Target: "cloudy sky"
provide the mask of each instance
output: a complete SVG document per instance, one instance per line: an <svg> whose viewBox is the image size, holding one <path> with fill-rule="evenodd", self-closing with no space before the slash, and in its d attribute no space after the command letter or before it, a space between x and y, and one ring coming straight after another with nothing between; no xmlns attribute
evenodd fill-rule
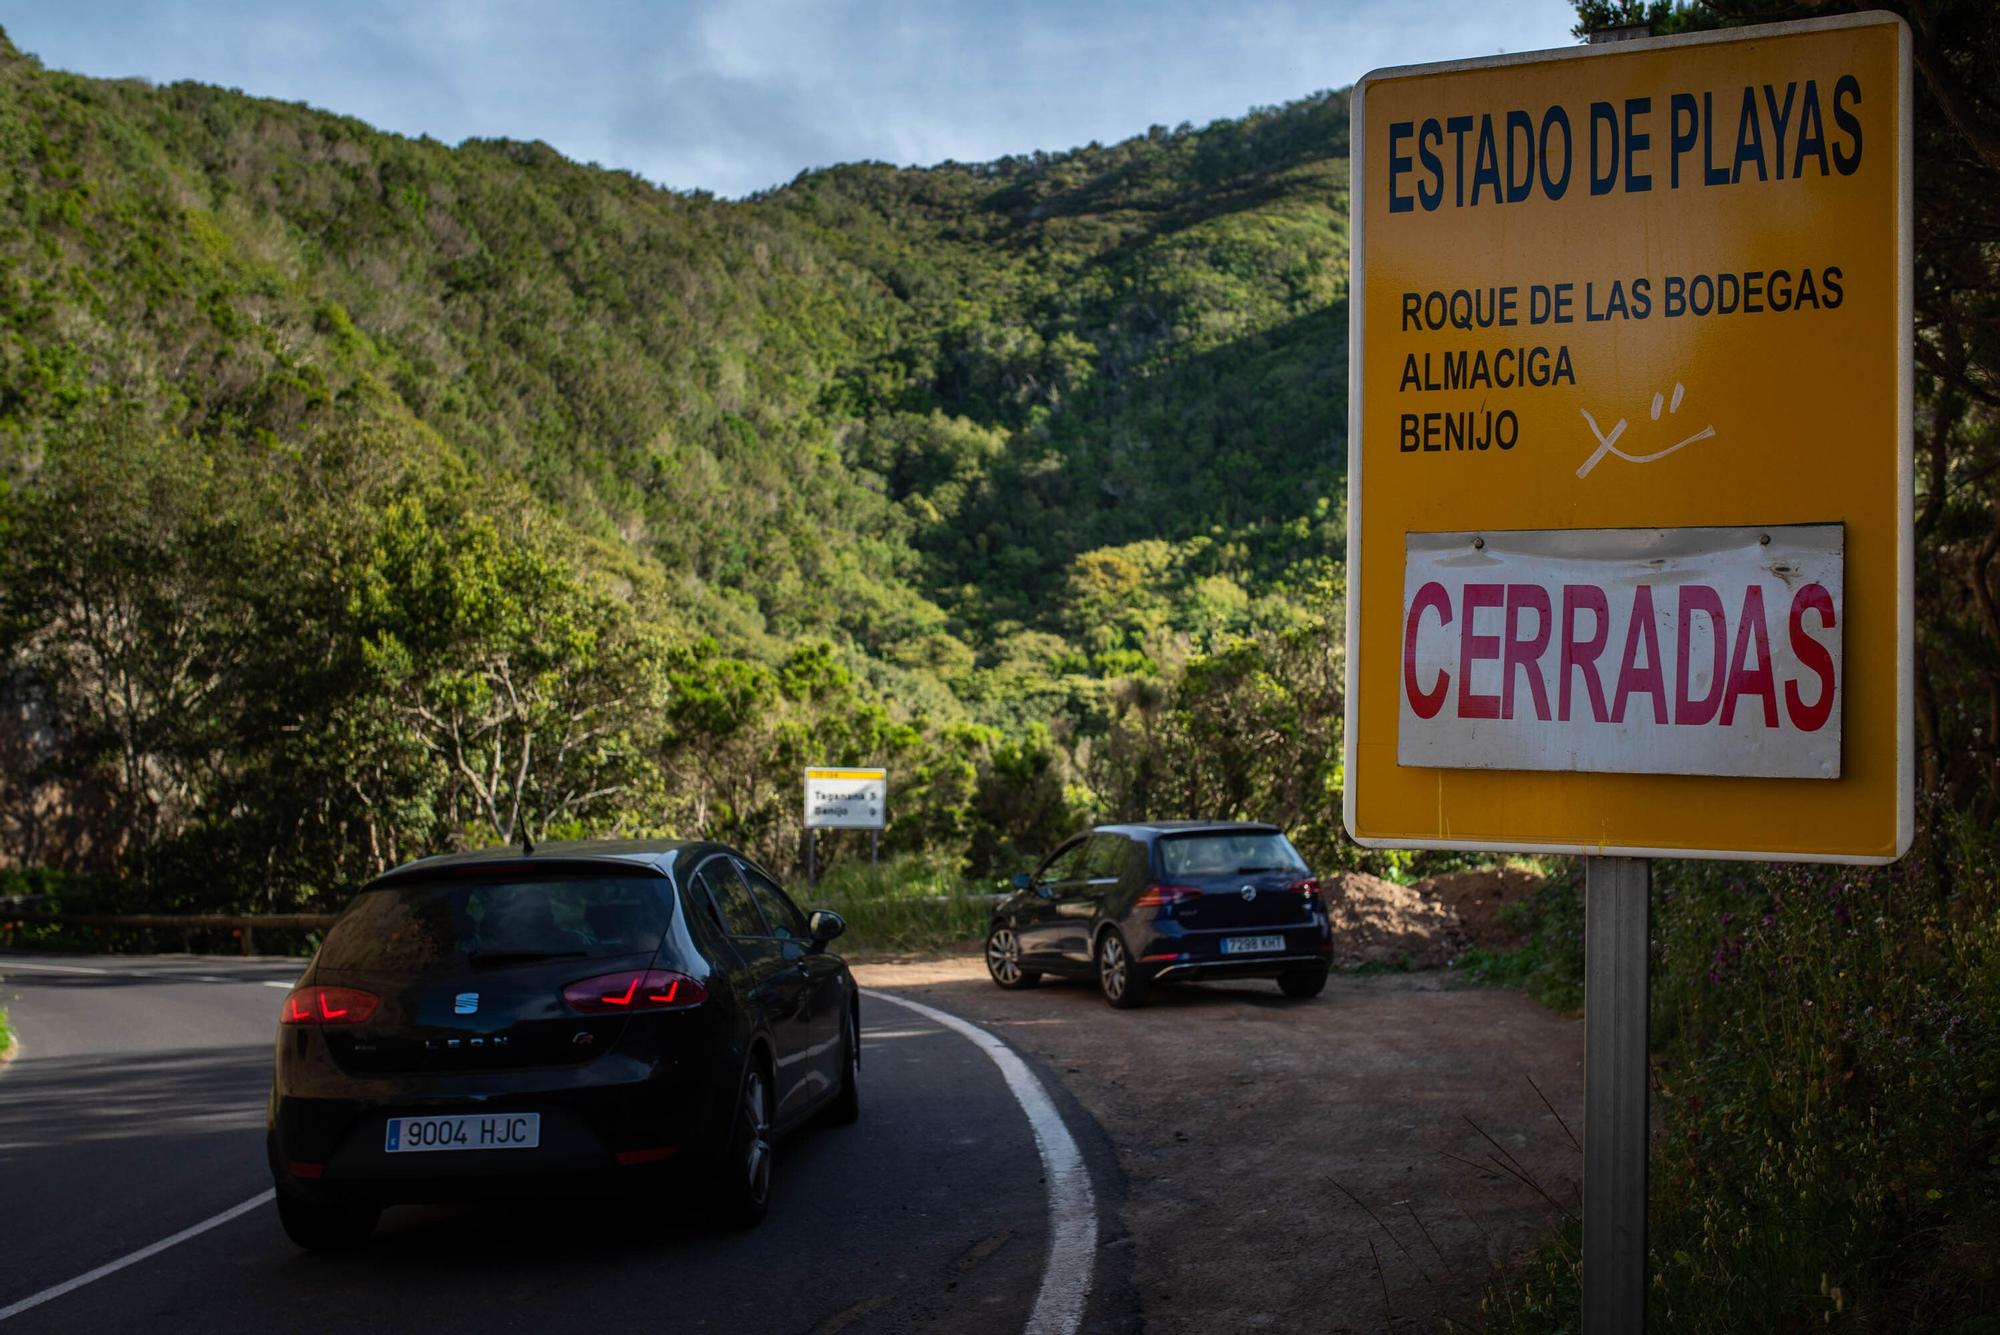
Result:
<svg viewBox="0 0 2000 1335"><path fill-rule="evenodd" d="M455 143L469 136L542 139L573 158L629 169L664 185L734 196L784 182L809 168L864 158L918 165L1120 140L1156 124L1203 123L1346 84L1373 67L1572 44L1569 0L1039 0L579 0L534 4L508 0L191 0L171 5L134 0L30 0L7 6L2 23L15 44L52 67L101 76L197 80L348 113L385 129Z"/></svg>

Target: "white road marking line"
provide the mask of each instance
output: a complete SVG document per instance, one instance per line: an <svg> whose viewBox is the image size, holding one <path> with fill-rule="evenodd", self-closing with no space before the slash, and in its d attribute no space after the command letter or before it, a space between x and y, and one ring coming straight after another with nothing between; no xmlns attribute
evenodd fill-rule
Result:
<svg viewBox="0 0 2000 1335"><path fill-rule="evenodd" d="M0 1309L0 1323L153 1256L271 1202L275 1195L275 1190L266 1190L258 1195L177 1233L76 1277Z"/></svg>
<svg viewBox="0 0 2000 1335"><path fill-rule="evenodd" d="M0 957L0 977L13 973L64 973L97 976L229 984L234 983L261 983L266 986L293 989L295 981L232 978L221 976L156 970L152 971L107 969L82 966L68 966L36 962L22 962Z"/></svg>
<svg viewBox="0 0 2000 1335"><path fill-rule="evenodd" d="M10 959L0 959L0 972L24 971L74 973L92 975L111 975L121 971L79 966L65 966L35 962L35 963L22 962Z"/></svg>
<svg viewBox="0 0 2000 1335"><path fill-rule="evenodd" d="M1023 1335L1075 1335L1084 1313L1092 1281L1098 1231L1093 1187L1082 1155L1049 1094L1015 1051L997 1036L948 1012L889 993L865 987L862 994L915 1012L967 1038L994 1062L1030 1123L1048 1183L1050 1226L1048 1261Z"/></svg>

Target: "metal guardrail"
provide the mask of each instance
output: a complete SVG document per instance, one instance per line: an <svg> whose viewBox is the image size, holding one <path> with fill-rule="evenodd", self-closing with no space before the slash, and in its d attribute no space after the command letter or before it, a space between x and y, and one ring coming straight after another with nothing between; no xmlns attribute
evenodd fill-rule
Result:
<svg viewBox="0 0 2000 1335"><path fill-rule="evenodd" d="M168 931L227 930L240 933L243 955L256 955L255 936L256 930L323 930L331 926L340 915L328 913L260 914L114 914L0 910L0 926L25 923L124 928L134 930Z"/></svg>

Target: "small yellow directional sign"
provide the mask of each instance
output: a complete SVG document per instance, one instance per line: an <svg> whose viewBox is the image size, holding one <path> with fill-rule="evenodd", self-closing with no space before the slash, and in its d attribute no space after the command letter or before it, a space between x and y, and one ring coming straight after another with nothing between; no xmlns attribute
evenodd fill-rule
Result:
<svg viewBox="0 0 2000 1335"><path fill-rule="evenodd" d="M1347 827L1365 845L1887 862L1907 849L1913 826L1909 32L1893 15L1866 15L1375 72L1353 95Z"/></svg>
<svg viewBox="0 0 2000 1335"><path fill-rule="evenodd" d="M881 830L886 825L886 772L883 768L831 767L808 767L805 772L805 802L804 823L807 829L838 828Z"/></svg>

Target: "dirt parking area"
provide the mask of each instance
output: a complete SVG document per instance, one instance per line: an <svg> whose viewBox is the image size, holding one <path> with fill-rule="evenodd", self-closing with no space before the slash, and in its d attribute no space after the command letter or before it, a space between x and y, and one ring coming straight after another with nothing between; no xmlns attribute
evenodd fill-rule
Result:
<svg viewBox="0 0 2000 1335"><path fill-rule="evenodd" d="M895 989L989 1026L1044 1064L1097 1120L1115 1148L1126 1183L1104 1222L1104 1246L1130 1249L1131 1281L1145 1332L1442 1330L1475 1321L1479 1296L1493 1270L1523 1257L1579 1206L1583 1028L1512 991L1455 986L1440 972L1336 977L1318 1000L1288 1001L1268 981L1161 987L1148 1009L1114 1012L1089 985L1048 980L1029 992L1001 992L974 959L856 965L863 986Z"/></svg>

